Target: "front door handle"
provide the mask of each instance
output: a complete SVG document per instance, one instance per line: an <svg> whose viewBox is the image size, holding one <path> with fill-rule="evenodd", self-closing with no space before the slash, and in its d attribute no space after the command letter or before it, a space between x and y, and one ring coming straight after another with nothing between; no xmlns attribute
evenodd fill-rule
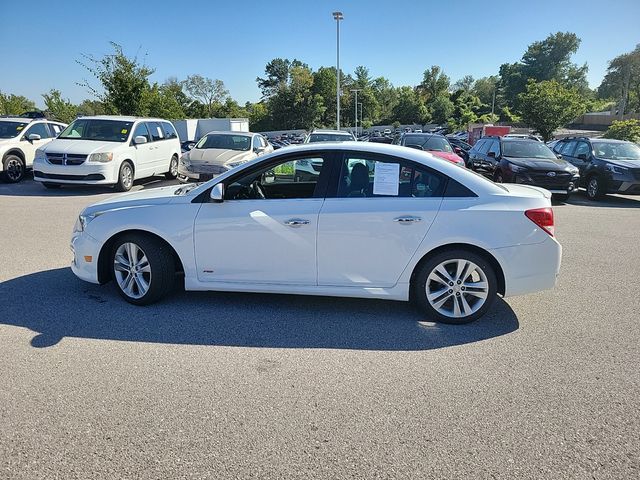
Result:
<svg viewBox="0 0 640 480"><path fill-rule="evenodd" d="M288 220L283 223L286 225L292 227L298 227L304 225L310 224L309 220L303 219L294 218Z"/></svg>
<svg viewBox="0 0 640 480"><path fill-rule="evenodd" d="M402 217L397 217L393 220L402 224L408 224L412 223L419 222L422 220L420 217L412 216L400 216Z"/></svg>

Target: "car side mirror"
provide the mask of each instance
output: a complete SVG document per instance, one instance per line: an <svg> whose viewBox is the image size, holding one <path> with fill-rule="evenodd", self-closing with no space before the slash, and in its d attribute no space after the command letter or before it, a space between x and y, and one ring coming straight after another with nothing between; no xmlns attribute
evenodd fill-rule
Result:
<svg viewBox="0 0 640 480"><path fill-rule="evenodd" d="M27 138L28 138L29 141L32 141L41 140L41 136L38 134L29 134Z"/></svg>
<svg viewBox="0 0 640 480"><path fill-rule="evenodd" d="M561 154L557 153L556 154L557 159L563 159L563 156Z"/></svg>
<svg viewBox="0 0 640 480"><path fill-rule="evenodd" d="M261 146L259 147L254 148L254 152L258 154L260 154L264 152L266 148Z"/></svg>
<svg viewBox="0 0 640 480"><path fill-rule="evenodd" d="M587 155L583 153L579 154L578 154L577 158L581 160L585 160L587 159Z"/></svg>
<svg viewBox="0 0 640 480"><path fill-rule="evenodd" d="M147 143L147 138L143 136L136 136L134 139L134 144L138 145Z"/></svg>
<svg viewBox="0 0 640 480"><path fill-rule="evenodd" d="M219 203L223 202L224 198L224 184L222 183L217 183L219 184L214 185L210 193L210 198L213 202L218 203Z"/></svg>
<svg viewBox="0 0 640 480"><path fill-rule="evenodd" d="M492 158L496 158L496 153L492 151L487 153L487 156Z"/></svg>

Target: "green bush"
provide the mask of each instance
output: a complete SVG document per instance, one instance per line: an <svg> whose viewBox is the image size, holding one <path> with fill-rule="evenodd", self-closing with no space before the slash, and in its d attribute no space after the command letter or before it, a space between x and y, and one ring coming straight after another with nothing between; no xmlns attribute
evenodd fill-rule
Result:
<svg viewBox="0 0 640 480"><path fill-rule="evenodd" d="M616 139L636 142L640 142L640 120L633 120L619 121L614 121L603 136L606 138Z"/></svg>

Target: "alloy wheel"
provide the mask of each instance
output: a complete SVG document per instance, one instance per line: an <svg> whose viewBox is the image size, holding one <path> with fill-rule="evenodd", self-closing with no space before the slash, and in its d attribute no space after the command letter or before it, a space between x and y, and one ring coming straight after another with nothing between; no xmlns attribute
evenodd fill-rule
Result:
<svg viewBox="0 0 640 480"><path fill-rule="evenodd" d="M138 299L144 296L149 290L152 278L150 265L147 257L145 253L136 243L131 242L127 242L120 245L116 251L114 257L114 270L115 278L119 286L124 293L131 298Z"/></svg>
<svg viewBox="0 0 640 480"><path fill-rule="evenodd" d="M9 180L15 182L19 181L22 177L24 173L24 168L22 162L18 159L14 158L10 158L6 165L5 173Z"/></svg>
<svg viewBox="0 0 640 480"><path fill-rule="evenodd" d="M133 173L131 167L127 164L126 164L122 167L121 176L121 180L123 185L127 190L131 187L133 180Z"/></svg>
<svg viewBox="0 0 640 480"><path fill-rule="evenodd" d="M597 195L599 187L597 178L593 176L589 181L587 189L588 196L591 198L595 198Z"/></svg>
<svg viewBox="0 0 640 480"><path fill-rule="evenodd" d="M170 165L170 174L172 177L176 177L178 173L178 161L177 157L172 157L172 159Z"/></svg>
<svg viewBox="0 0 640 480"><path fill-rule="evenodd" d="M479 310L486 302L489 292L489 284L485 272L476 264L464 259L449 259L436 266L427 277L426 286L427 301L439 314L453 318L462 318L471 315Z"/></svg>

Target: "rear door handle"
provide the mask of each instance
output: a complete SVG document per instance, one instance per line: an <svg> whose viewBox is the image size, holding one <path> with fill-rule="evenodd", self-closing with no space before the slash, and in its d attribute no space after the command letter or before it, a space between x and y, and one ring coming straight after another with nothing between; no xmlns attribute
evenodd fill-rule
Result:
<svg viewBox="0 0 640 480"><path fill-rule="evenodd" d="M304 225L310 224L309 220L303 219L294 218L288 220L284 222L285 225L293 227L298 227Z"/></svg>
<svg viewBox="0 0 640 480"><path fill-rule="evenodd" d="M402 224L406 224L420 222L422 219L420 217L412 216L400 216L402 217L397 217L393 220Z"/></svg>

